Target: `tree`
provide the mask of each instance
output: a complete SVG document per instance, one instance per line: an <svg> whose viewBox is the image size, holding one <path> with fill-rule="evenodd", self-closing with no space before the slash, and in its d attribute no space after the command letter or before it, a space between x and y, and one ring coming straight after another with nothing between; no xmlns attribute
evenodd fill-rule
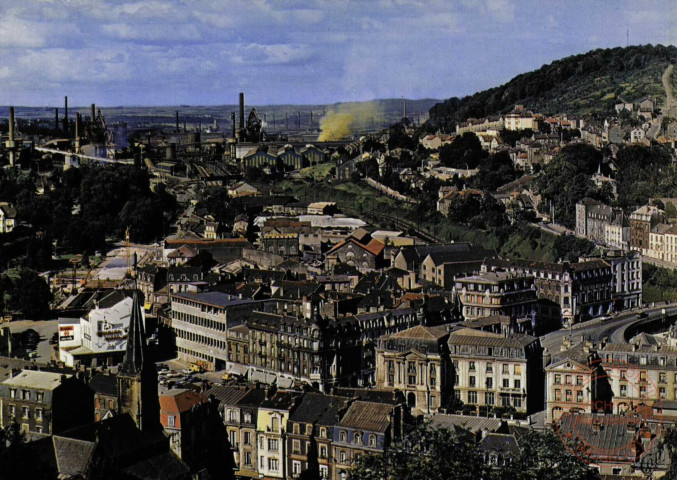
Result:
<svg viewBox="0 0 677 480"><path fill-rule="evenodd" d="M594 251L595 245L590 241L584 238L579 238L572 235L559 235L554 242L554 253L557 258L571 262L577 262L579 257L589 255Z"/></svg>
<svg viewBox="0 0 677 480"><path fill-rule="evenodd" d="M490 471L483 461L483 456L473 436L464 430L450 430L442 428L432 428L428 423L419 426L403 440L397 442L380 455L366 455L359 460L350 475L351 480L381 480L385 478L403 480L474 480L488 477Z"/></svg>
<svg viewBox="0 0 677 480"><path fill-rule="evenodd" d="M19 478L44 479L56 478L56 472L44 466L41 462L36 460L27 446L25 435L16 422L13 422L0 430L0 480L13 480Z"/></svg>
<svg viewBox="0 0 677 480"><path fill-rule="evenodd" d="M488 156L488 152L482 149L481 145L477 136L471 132L467 132L462 135L456 136L452 142L440 148L439 153L440 162L446 167L462 169L471 169L476 168L482 159Z"/></svg>
<svg viewBox="0 0 677 480"><path fill-rule="evenodd" d="M562 438L550 431L540 432L531 430L519 438L520 451L510 464L503 469L501 478L509 478L517 480L594 480L599 479L599 472L586 464L582 459L586 455L582 446L573 441L566 447ZM577 456L571 452L581 452Z"/></svg>
<svg viewBox="0 0 677 480"><path fill-rule="evenodd" d="M39 276L34 270L24 268L20 270L18 278L13 282L13 286L11 292L10 309L24 314L28 316L43 314L49 310L49 304L52 300L52 295L48 286L44 279Z"/></svg>

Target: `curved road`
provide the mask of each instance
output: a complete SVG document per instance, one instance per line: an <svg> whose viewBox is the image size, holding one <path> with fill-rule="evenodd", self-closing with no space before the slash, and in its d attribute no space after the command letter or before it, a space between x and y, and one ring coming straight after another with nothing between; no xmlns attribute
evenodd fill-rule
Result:
<svg viewBox="0 0 677 480"><path fill-rule="evenodd" d="M677 314L677 305L666 305L642 310L649 314L644 318L638 318L636 311L623 312L618 314L609 320L601 322L594 320L575 325L572 329L562 329L540 337L542 346L548 349L549 353L554 354L560 351L560 347L564 338L570 336L572 337L572 346L581 342L581 336L585 336L586 340L600 341L606 337L610 343L627 343L623 335L626 328L635 323L662 317L662 309L665 308L667 315L673 315Z"/></svg>

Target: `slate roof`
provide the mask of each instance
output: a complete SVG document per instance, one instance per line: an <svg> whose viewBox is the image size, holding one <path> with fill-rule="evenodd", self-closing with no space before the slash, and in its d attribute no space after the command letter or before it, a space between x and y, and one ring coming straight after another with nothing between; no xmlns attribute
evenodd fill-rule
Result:
<svg viewBox="0 0 677 480"><path fill-rule="evenodd" d="M346 406L350 399L347 397L334 396L315 393L306 393L303 397L300 404L290 416L288 421L303 423L315 423L319 425L332 426L336 423L336 418L340 410Z"/></svg>
<svg viewBox="0 0 677 480"><path fill-rule="evenodd" d="M450 414L437 414L430 417L431 427L438 428L453 429L459 427L469 431L474 434L485 430L492 432L505 431L506 425L504 421L500 419L462 415Z"/></svg>
<svg viewBox="0 0 677 480"><path fill-rule="evenodd" d="M61 475L76 476L85 472L95 446L93 442L75 439L53 436L52 440L58 471Z"/></svg>
<svg viewBox="0 0 677 480"><path fill-rule="evenodd" d="M341 420L339 421L338 426L371 432L385 432L389 427L392 410L392 406L387 404L359 400L352 403Z"/></svg>
<svg viewBox="0 0 677 480"><path fill-rule="evenodd" d="M218 307L224 308L236 305L239 305L251 303L260 303L256 300L243 298L239 298L239 296L231 295L222 292L214 291L210 291L206 292L198 292L200 293L184 292L172 294L174 297L181 298Z"/></svg>
<svg viewBox="0 0 677 480"><path fill-rule="evenodd" d="M488 332L467 328L463 328L451 333L448 340L448 345L471 345L514 348L523 349L529 345L540 340L536 337L522 334L511 334L507 336L498 333Z"/></svg>
<svg viewBox="0 0 677 480"><path fill-rule="evenodd" d="M101 394L109 396L118 396L117 380L117 376L110 374L95 374L90 380L88 386L96 393Z"/></svg>
<svg viewBox="0 0 677 480"><path fill-rule="evenodd" d="M235 405L247 395L251 391L245 387L235 386L228 386L216 385L203 393L208 398L212 396L222 405Z"/></svg>
<svg viewBox="0 0 677 480"><path fill-rule="evenodd" d="M418 325L396 333L384 338L395 339L407 339L430 340L437 341L446 336L450 333L444 326L432 327Z"/></svg>
<svg viewBox="0 0 677 480"><path fill-rule="evenodd" d="M260 407L262 408L280 410L288 410L292 408L297 400L301 393L294 391L277 391L272 397L268 399L263 401Z"/></svg>
<svg viewBox="0 0 677 480"><path fill-rule="evenodd" d="M480 440L479 444L479 448L489 453L495 453L502 455L513 456L519 454L520 450L519 444L516 437L510 434L490 433Z"/></svg>

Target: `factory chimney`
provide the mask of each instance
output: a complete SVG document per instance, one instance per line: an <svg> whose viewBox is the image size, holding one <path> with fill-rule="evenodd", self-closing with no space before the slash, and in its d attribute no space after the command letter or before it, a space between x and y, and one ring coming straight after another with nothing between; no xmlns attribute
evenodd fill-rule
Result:
<svg viewBox="0 0 677 480"><path fill-rule="evenodd" d="M232 134L232 138L235 139L236 135L236 116L235 112L231 112L231 120Z"/></svg>
<svg viewBox="0 0 677 480"><path fill-rule="evenodd" d="M310 111L310 127L311 131L313 127L313 113L314 112Z"/></svg>
<svg viewBox="0 0 677 480"><path fill-rule="evenodd" d="M65 108L64 121L63 119L64 125L64 130L67 134L69 132L68 115L68 98L69 97L65 96Z"/></svg>
<svg viewBox="0 0 677 480"><path fill-rule="evenodd" d="M96 116L95 104L93 102L91 105L91 122L92 124L95 122Z"/></svg>
<svg viewBox="0 0 677 480"><path fill-rule="evenodd" d="M9 137L6 146L9 151L9 162L10 166L14 166L15 160L15 115L14 108L12 105L9 109Z"/></svg>
<svg viewBox="0 0 677 480"><path fill-rule="evenodd" d="M300 111L298 112L297 113L297 124L299 131L301 128L301 115Z"/></svg>
<svg viewBox="0 0 677 480"><path fill-rule="evenodd" d="M245 113L244 100L244 94L242 91L239 95L239 127L241 131L244 131L245 125L245 121L244 117Z"/></svg>
<svg viewBox="0 0 677 480"><path fill-rule="evenodd" d="M76 112L75 127L75 153L80 153L80 135L81 121L81 117L80 113ZM92 108L94 108L94 105L92 105Z"/></svg>
<svg viewBox="0 0 677 480"><path fill-rule="evenodd" d="M176 114L176 132L180 132L179 117L179 112L177 109Z"/></svg>
<svg viewBox="0 0 677 480"><path fill-rule="evenodd" d="M57 108L55 108L55 129L58 130L59 130L59 109Z"/></svg>

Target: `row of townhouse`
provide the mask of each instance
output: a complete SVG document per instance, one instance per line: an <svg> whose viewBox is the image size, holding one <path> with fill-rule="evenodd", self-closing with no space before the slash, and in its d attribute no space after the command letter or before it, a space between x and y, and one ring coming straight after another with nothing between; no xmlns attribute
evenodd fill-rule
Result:
<svg viewBox="0 0 677 480"><path fill-rule="evenodd" d="M508 286L528 281L525 277L533 277L533 284L538 300L531 298L528 305L548 303L557 310L557 314L563 323L573 323L617 310L642 306L642 260L638 252L623 254L619 252L610 252L602 256L581 258L579 262L565 262L555 263L518 260L488 259L482 267L483 272L506 272L500 279ZM471 277L467 282L473 283L477 291L483 294L481 316L485 316L487 312L515 315L502 306L501 301L509 308L512 289L502 288L497 276L490 288L497 291L492 294L500 298L492 310L488 310L486 297L491 297L488 286L483 288L488 282L473 281ZM467 292L461 298L461 303L468 295L469 288L463 290L464 282L460 280L457 283L457 291ZM519 310L529 311L534 307L525 307ZM479 300L480 295L475 295L475 302ZM529 289L522 287L525 293Z"/></svg>
<svg viewBox="0 0 677 480"><path fill-rule="evenodd" d="M546 423L557 422L564 413L591 413L624 414L639 413L644 415L674 418L677 414L677 348L672 344L653 344L648 342L631 344L595 343L583 340L572 347L571 340L565 339L560 352L544 352L544 362L547 380Z"/></svg>
<svg viewBox="0 0 677 480"><path fill-rule="evenodd" d="M402 408L395 396L387 392L362 391L357 396L354 391L346 390L330 395L318 393L280 390L276 391L253 387L237 386L214 386L205 393L219 402L219 408L227 433L229 445L233 453L235 476L239 478L297 478L304 472L312 473L316 478L342 480L347 478L356 461L363 455L382 453L389 443L402 434Z"/></svg>
<svg viewBox="0 0 677 480"><path fill-rule="evenodd" d="M304 382L324 391L335 385L369 385L374 383L375 361L374 342L382 335L400 331L420 323L419 312L402 304L401 308L327 316L320 313L322 301L318 294L321 285L311 282L275 281L272 297L264 300L247 299L221 292L213 291L175 293L171 297L171 326L175 335L178 358L183 361L199 363L209 370L228 370L242 374L272 375L290 382Z"/></svg>

